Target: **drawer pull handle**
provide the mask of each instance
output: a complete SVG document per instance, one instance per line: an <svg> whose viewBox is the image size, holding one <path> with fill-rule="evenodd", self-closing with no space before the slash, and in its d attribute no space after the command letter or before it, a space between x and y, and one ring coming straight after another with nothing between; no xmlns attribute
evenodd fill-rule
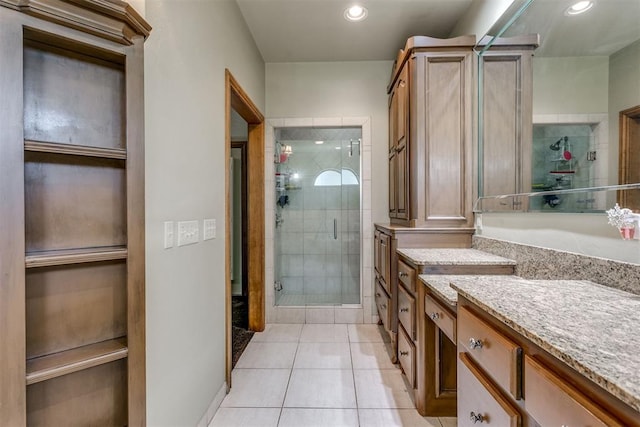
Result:
<svg viewBox="0 0 640 427"><path fill-rule="evenodd" d="M405 308L400 308L400 312L409 312L409 308L403 307Z"/></svg>
<svg viewBox="0 0 640 427"><path fill-rule="evenodd" d="M471 412L470 415L470 420L475 424L478 422L483 423L484 419L484 417L482 414Z"/></svg>
<svg viewBox="0 0 640 427"><path fill-rule="evenodd" d="M483 343L482 340L478 339L476 339L472 337L472 338L469 339L469 344L471 349L480 349L483 347Z"/></svg>
<svg viewBox="0 0 640 427"><path fill-rule="evenodd" d="M440 314L435 312L430 315L430 318L435 321L436 320L440 318Z"/></svg>
<svg viewBox="0 0 640 427"><path fill-rule="evenodd" d="M401 278L404 277L408 277L409 275L408 273L404 272L400 272L399 275Z"/></svg>
<svg viewBox="0 0 640 427"><path fill-rule="evenodd" d="M400 351L400 355L403 356L408 356L409 354L409 352L407 351Z"/></svg>

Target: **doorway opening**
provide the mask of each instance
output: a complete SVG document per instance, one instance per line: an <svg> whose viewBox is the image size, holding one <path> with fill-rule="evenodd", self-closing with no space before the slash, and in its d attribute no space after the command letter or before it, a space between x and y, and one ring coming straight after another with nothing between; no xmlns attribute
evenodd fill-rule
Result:
<svg viewBox="0 0 640 427"><path fill-rule="evenodd" d="M620 121L620 129L619 127L620 139L619 168L619 179L618 184L628 184L640 182L640 161L637 154L640 149L640 105L624 110L619 113ZM618 191L618 205L635 210L640 209L640 192L636 190Z"/></svg>
<svg viewBox="0 0 640 427"><path fill-rule="evenodd" d="M232 120L235 113L246 122L246 141L244 145L244 164L245 206L244 215L241 222L244 228L241 232L244 251L242 255L242 281L247 281L244 289L246 305L246 319L247 329L256 332L264 330L265 324L264 302L265 252L264 203L264 117L228 70L225 70L225 158L229 160L226 164L225 184L226 188L225 245L225 263L226 375L227 387L231 388L231 373L233 366L233 332L233 316L232 311L233 290L232 281L234 269L232 262L233 241L232 224L233 201L232 196L232 135Z"/></svg>

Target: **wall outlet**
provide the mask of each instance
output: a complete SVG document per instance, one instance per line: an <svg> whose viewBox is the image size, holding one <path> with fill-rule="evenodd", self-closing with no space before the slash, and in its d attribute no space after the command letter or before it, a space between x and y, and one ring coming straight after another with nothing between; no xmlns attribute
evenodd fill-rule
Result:
<svg viewBox="0 0 640 427"><path fill-rule="evenodd" d="M174 222L172 221L167 221L165 222L164 223L164 249L172 248L174 245Z"/></svg>
<svg viewBox="0 0 640 427"><path fill-rule="evenodd" d="M179 221L178 224L178 246L181 246L198 243L199 239L199 228L198 221Z"/></svg>
<svg viewBox="0 0 640 427"><path fill-rule="evenodd" d="M205 219L203 222L203 226L204 234L203 239L206 240L215 239L216 237L216 220L214 219Z"/></svg>

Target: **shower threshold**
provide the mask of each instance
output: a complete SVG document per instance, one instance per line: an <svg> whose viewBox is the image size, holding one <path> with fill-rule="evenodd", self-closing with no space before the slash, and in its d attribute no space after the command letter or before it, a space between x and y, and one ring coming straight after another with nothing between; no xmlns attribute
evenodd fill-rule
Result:
<svg viewBox="0 0 640 427"><path fill-rule="evenodd" d="M346 306L360 305L359 295L355 294L314 294L310 295L298 294L282 294L277 301L277 306Z"/></svg>

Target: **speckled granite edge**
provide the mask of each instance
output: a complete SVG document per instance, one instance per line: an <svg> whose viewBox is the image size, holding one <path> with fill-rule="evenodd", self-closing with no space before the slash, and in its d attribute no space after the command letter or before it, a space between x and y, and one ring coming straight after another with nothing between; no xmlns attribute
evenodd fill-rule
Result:
<svg viewBox="0 0 640 427"><path fill-rule="evenodd" d="M611 260L568 252L516 243L479 236L473 236L472 243L473 248L517 261L516 262L515 275L530 279L569 280L586 280L640 295L640 265Z"/></svg>
<svg viewBox="0 0 640 427"><path fill-rule="evenodd" d="M512 276L503 276L498 283L494 282L490 286L482 281L490 277L467 280L460 275L459 279L454 279L451 285L460 295L477 305L483 310L539 346L627 404L635 410L640 411L640 392L637 381L637 370L635 365L619 360L620 354L616 353L615 346L604 353L593 351L593 344L599 337L590 336L587 340L577 329L588 327L591 335L603 333L599 327L583 324L586 318L595 313L607 316L613 313L598 310L603 307L595 300L585 305L577 304L564 310L546 307L549 297L554 295L554 286L566 288L553 300L562 304L567 295L575 293L574 298L581 299L579 295L598 294L598 298L615 300L624 306L624 300L630 301L632 306L631 314L635 317L629 326L630 329L607 337L607 341L617 342L626 347L624 358L636 361L635 350L629 352L629 342L626 338L640 321L638 313L637 301L631 301L630 294L621 292L616 296L617 290L587 281L544 281L528 280ZM563 325L557 324L558 313L566 314ZM521 303L514 303L513 297L518 300L527 299L531 302L523 307ZM537 292L521 293L518 289L533 288ZM609 311L617 312L616 303L610 304ZM607 330L611 333L618 328L609 324ZM582 312L577 315L571 308L576 308ZM541 301L535 304L533 300L541 297ZM594 323L599 325L599 319L595 318Z"/></svg>
<svg viewBox="0 0 640 427"><path fill-rule="evenodd" d="M450 275L419 275L420 280L428 289L439 297L442 301L447 303L455 310L457 306L457 292L450 285L452 278Z"/></svg>
<svg viewBox="0 0 640 427"><path fill-rule="evenodd" d="M512 266L517 263L513 260L475 249L463 248L398 248L397 252L411 260L416 265L489 265L504 266L502 265Z"/></svg>

